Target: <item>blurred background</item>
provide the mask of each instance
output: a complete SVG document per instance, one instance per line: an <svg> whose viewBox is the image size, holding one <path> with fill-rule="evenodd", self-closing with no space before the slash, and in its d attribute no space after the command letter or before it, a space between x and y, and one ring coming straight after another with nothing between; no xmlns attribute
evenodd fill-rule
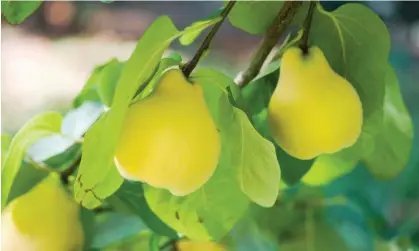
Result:
<svg viewBox="0 0 419 251"><path fill-rule="evenodd" d="M103 63L113 57L124 59L128 58L139 38L150 23L159 15L169 15L180 30L198 19L208 17L224 4L220 1L179 2L175 1L116 1L108 4L98 1L80 1L76 2L58 1L47 1L30 17L22 25L10 26L2 19L1 62L1 100L2 132L14 133L31 117L41 111L49 109L62 110L68 107L89 76L95 65ZM393 39L391 62L397 71L408 107L415 118L419 112L419 83L419 2L374 2L365 2L375 10L388 24ZM260 40L259 36L252 36L231 26L229 22L225 22L212 44L210 56L202 63L207 64L216 63L225 73L234 77L246 64L248 59ZM175 42L171 49L180 53L186 58L193 54L203 36L191 46L184 47ZM327 1L322 4L328 9L333 9L345 3Z"/></svg>

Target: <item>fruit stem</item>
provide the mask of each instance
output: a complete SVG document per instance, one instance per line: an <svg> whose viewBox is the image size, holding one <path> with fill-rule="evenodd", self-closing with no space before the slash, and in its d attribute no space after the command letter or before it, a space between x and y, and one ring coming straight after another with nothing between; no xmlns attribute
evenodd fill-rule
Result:
<svg viewBox="0 0 419 251"><path fill-rule="evenodd" d="M303 53L303 55L307 55L308 54L309 44L308 45L309 34L313 17L314 11L314 9L317 3L317 1L311 1L307 15L303 25L303 33L299 46Z"/></svg>
<svg viewBox="0 0 419 251"><path fill-rule="evenodd" d="M203 54L209 49L211 42L215 35L217 33L223 22L228 15L231 10L236 2L237 1L229 1L225 8L223 10L220 14L221 20L217 23L214 26L210 31L197 51L192 59L183 66L182 70L186 78L187 77L188 77L197 65Z"/></svg>
<svg viewBox="0 0 419 251"><path fill-rule="evenodd" d="M302 1L285 1L283 6L276 17L271 25L265 33L261 43L257 50L255 52L247 69L241 73L241 76L236 80L236 84L241 88L245 86L258 75L262 66L274 47L277 43L279 39L285 31L289 24L290 24L298 9L302 5Z"/></svg>

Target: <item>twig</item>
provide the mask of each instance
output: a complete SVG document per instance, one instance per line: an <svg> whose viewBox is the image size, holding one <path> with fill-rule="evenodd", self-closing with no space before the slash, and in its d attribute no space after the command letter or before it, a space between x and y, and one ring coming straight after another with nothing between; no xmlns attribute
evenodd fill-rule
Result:
<svg viewBox="0 0 419 251"><path fill-rule="evenodd" d="M64 184L68 184L68 179L71 174L76 170L79 165L81 161L82 156L80 153L80 155L68 168L61 172L61 179Z"/></svg>
<svg viewBox="0 0 419 251"><path fill-rule="evenodd" d="M159 247L159 250L164 250L169 247L174 247L172 248L176 250L176 242L179 240L177 239L172 239L168 241L163 244Z"/></svg>
<svg viewBox="0 0 419 251"><path fill-rule="evenodd" d="M240 78L238 79L237 84L240 88L242 88L258 75L263 64L277 42L292 20L296 13L298 9L303 3L299 1L286 1L273 22L266 32L259 47L253 55L253 57L249 66L242 74Z"/></svg>
<svg viewBox="0 0 419 251"><path fill-rule="evenodd" d="M315 7L317 2L315 1L311 1L310 4L309 8L308 13L304 22L303 27L303 33L299 46L303 52L303 53L305 56L308 52L309 45L308 44L309 34L312 21Z"/></svg>
<svg viewBox="0 0 419 251"><path fill-rule="evenodd" d="M223 22L233 7L236 2L237 1L229 1L227 5L220 14L222 18L219 22L214 25L214 26L208 34L199 48L192 59L183 66L182 70L185 76L188 77L193 70L195 68L199 61L202 56L209 47L213 38L221 26Z"/></svg>
<svg viewBox="0 0 419 251"><path fill-rule="evenodd" d="M93 208L93 212L96 214L110 212L114 210L110 207L98 207L94 209Z"/></svg>

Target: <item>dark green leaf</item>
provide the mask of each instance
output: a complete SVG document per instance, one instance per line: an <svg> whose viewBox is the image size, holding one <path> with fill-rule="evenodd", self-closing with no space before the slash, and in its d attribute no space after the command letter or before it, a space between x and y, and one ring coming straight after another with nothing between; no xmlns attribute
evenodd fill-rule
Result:
<svg viewBox="0 0 419 251"><path fill-rule="evenodd" d="M176 28L171 20L166 16L161 16L150 25L139 41L134 51L126 63L117 84L113 101L112 106L109 111L96 122L89 130L86 134L83 145L83 155L74 189L75 197L78 202L87 207L93 207L98 205L97 198L99 192L106 195L111 195L120 186L114 186L123 180L113 180L113 177L120 179L114 164L114 153L118 139L128 107L137 90L151 77L161 59L163 53L174 39L179 36L179 32ZM107 177L112 179L111 186L107 182ZM97 185L101 183L103 184L100 189ZM116 175L111 175L112 171Z"/></svg>
<svg viewBox="0 0 419 251"><path fill-rule="evenodd" d="M95 235L96 229L95 213L93 211L83 208L81 208L80 213L80 219L83 227L84 235L85 240L84 245L85 250L92 250L88 247L90 247L92 242Z"/></svg>
<svg viewBox="0 0 419 251"><path fill-rule="evenodd" d="M46 177L50 173L46 170L43 170L35 167L27 163L22 162L21 166L17 174L10 190L10 191L7 203L20 196L26 193L33 187Z"/></svg>
<svg viewBox="0 0 419 251"><path fill-rule="evenodd" d="M138 217L117 213L112 213L107 215L105 220L101 222L97 225L94 238L90 248L104 248L112 244L129 237L136 235L140 232L148 229Z"/></svg>
<svg viewBox="0 0 419 251"><path fill-rule="evenodd" d="M43 1L42 0L28 1L20 1L2 0L1 3L1 10L2 14L10 24L17 24L21 23L34 12L39 8Z"/></svg>
<svg viewBox="0 0 419 251"><path fill-rule="evenodd" d="M264 109L268 106L270 99L278 81L279 72L277 67L276 69L262 77L257 78L247 85L242 89L243 98L248 105L247 105L252 116L260 113Z"/></svg>
<svg viewBox="0 0 419 251"><path fill-rule="evenodd" d="M283 4L283 1L261 1L238 1L233 8L230 13L228 17L232 25L247 32L251 34L259 34L264 33L271 24L277 15Z"/></svg>
<svg viewBox="0 0 419 251"><path fill-rule="evenodd" d="M374 151L364 155L363 159L367 167L374 176L385 179L393 178L399 174L406 166L410 156L413 142L413 126L411 118L406 108L401 94L397 77L392 67L389 64L385 77L385 83L386 87L385 91L384 110L384 124L378 128L379 133L375 136L374 145Z"/></svg>
<svg viewBox="0 0 419 251"><path fill-rule="evenodd" d="M177 236L176 232L170 228L164 223L152 212L147 203L145 199L142 184L138 182L131 182L125 181L115 194L108 198L107 201L118 211L125 213L139 216L142 220L153 232L162 236L167 236L173 238Z"/></svg>

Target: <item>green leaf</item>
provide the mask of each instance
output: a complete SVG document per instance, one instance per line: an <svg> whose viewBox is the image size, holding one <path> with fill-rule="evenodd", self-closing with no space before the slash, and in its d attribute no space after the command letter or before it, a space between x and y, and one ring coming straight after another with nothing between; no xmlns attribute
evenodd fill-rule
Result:
<svg viewBox="0 0 419 251"><path fill-rule="evenodd" d="M195 41L195 40L201 33L203 31L207 28L221 21L222 18L219 16L207 20L203 20L197 21L191 24L191 25L184 29L184 33L183 34L179 39L180 43L183 45L189 45Z"/></svg>
<svg viewBox="0 0 419 251"><path fill-rule="evenodd" d="M86 101L98 101L107 106L110 107L112 103L115 90L118 80L125 65L125 62L120 61L113 57L112 59L103 64L96 67L93 71L87 82L74 101L73 106L78 107Z"/></svg>
<svg viewBox="0 0 419 251"><path fill-rule="evenodd" d="M84 208L80 208L80 219L83 229L85 241L84 242L84 249L82 250L91 251L90 247L94 237L95 236L97 221L96 222L95 212Z"/></svg>
<svg viewBox="0 0 419 251"><path fill-rule="evenodd" d="M149 241L153 233L143 231L138 234L134 236L126 238L105 248L100 249L100 251L151 251L149 248ZM96 250L87 250L90 251L99 251L99 249L94 249Z"/></svg>
<svg viewBox="0 0 419 251"><path fill-rule="evenodd" d="M145 197L150 207L157 216L167 224L178 232L194 240L219 240L227 234L242 215L246 209L249 202L247 198L241 191L236 178L236 169L230 165L224 149L219 165L210 180L199 189L191 194L183 197L179 197L172 195L169 191L162 189L157 189L144 184Z"/></svg>
<svg viewBox="0 0 419 251"><path fill-rule="evenodd" d="M259 0L255 1L237 1L237 2L231 11L228 17L231 24L237 28L241 29L251 34L260 34L264 33L271 24L277 15L283 4L283 1L264 1Z"/></svg>
<svg viewBox="0 0 419 251"><path fill-rule="evenodd" d="M114 94L118 80L120 76L124 66L124 62L121 62L116 59L112 59L102 70L99 78L98 89L98 94L101 99L102 103L109 107L111 106L113 99Z"/></svg>
<svg viewBox="0 0 419 251"><path fill-rule="evenodd" d="M182 57L179 53L175 52L170 53L167 57L167 59L171 59L178 63L180 65L182 61ZM163 58L162 60L164 60Z"/></svg>
<svg viewBox="0 0 419 251"><path fill-rule="evenodd" d="M9 193L8 199L6 203L10 202L16 198L26 193L33 187L45 178L49 173L48 171L41 169L35 167L23 161L19 170L14 180Z"/></svg>
<svg viewBox="0 0 419 251"><path fill-rule="evenodd" d="M325 185L336 179L349 173L355 168L360 158L361 153L359 150L360 143L357 144L349 148L340 151L334 154L327 154L321 155L317 157L310 169L302 178L302 182L308 185L315 186L320 186Z"/></svg>
<svg viewBox="0 0 419 251"><path fill-rule="evenodd" d="M389 179L398 175L406 166L410 156L413 143L413 127L411 118L405 106L396 75L392 67L389 64L385 76L385 85L384 116L384 124L378 128L378 134L376 135L373 143L374 151L363 156L363 160L370 172L376 177L384 179Z"/></svg>
<svg viewBox="0 0 419 251"><path fill-rule="evenodd" d="M117 211L138 216L139 216L146 225L155 233L162 236L167 236L173 238L177 237L176 232L170 228L164 223L152 212L145 199L143 190L142 183L138 182L133 182L125 181L115 194L108 198L107 200Z"/></svg>
<svg viewBox="0 0 419 251"><path fill-rule="evenodd" d="M126 215L119 213L112 213L107 215L105 220L104 220L97 225L94 238L90 248L104 248L110 245L119 241L138 234L142 231L147 230L147 228L144 224L139 218L134 216Z"/></svg>
<svg viewBox="0 0 419 251"><path fill-rule="evenodd" d="M193 75L194 80L201 84L204 89L204 96L222 137L222 141L228 151L230 163L237 171L237 177L242 191L252 200L260 205L268 207L273 205L279 193L280 171L273 144L261 136L253 127L246 114L241 110L231 106L227 97L226 88L234 84L232 79L216 71L209 69L201 69Z"/></svg>
<svg viewBox="0 0 419 251"><path fill-rule="evenodd" d="M13 138L10 147L9 151L6 156L4 162L4 166L2 170L1 181L2 179L2 199L2 209L6 204L12 185L21 165L22 160L25 156L27 148L42 137L48 136L59 132L62 120L62 118L60 114L56 112L46 112L36 116L26 123Z"/></svg>
<svg viewBox="0 0 419 251"><path fill-rule="evenodd" d="M2 14L10 24L17 24L21 23L34 12L39 8L43 1L42 0L30 1L20 1L2 0L1 3L1 8Z"/></svg>
<svg viewBox="0 0 419 251"><path fill-rule="evenodd" d="M356 3L351 3L342 6L332 12L327 12L319 5L314 15L309 43L320 47L323 51L332 68L339 74L347 79L354 87L358 93L361 99L364 114L363 131L365 137L372 138L383 121L384 85L390 48L390 38L389 33L385 24L374 12L364 5Z"/></svg>
<svg viewBox="0 0 419 251"><path fill-rule="evenodd" d="M107 184L106 179L116 177L110 173L115 172L114 159L114 154L117 142L129 104L134 96L137 89L145 83L152 75L161 59L163 53L174 39L180 34L168 16L161 16L152 23L142 36L132 54L126 63L117 84L112 105L109 111L96 122L89 130L84 138L83 151L83 155L74 187L74 192L76 200L84 206L91 207L98 205L97 198L98 194L107 195L111 195L119 187L104 185L98 187L98 183ZM111 181L113 185L119 183L119 179L118 182Z"/></svg>
<svg viewBox="0 0 419 251"><path fill-rule="evenodd" d="M225 109L232 111L231 105L229 103L227 98L228 94L227 88L232 84L233 84L232 79L228 77L223 74L212 69L206 68L199 68L194 71L190 77L191 81L200 85L203 90L204 97L208 108L214 120L217 127L220 131L228 124L225 117L223 118L222 114L220 114L221 109L220 106L221 102L219 101L224 98L225 103L224 101L223 105L226 105Z"/></svg>
<svg viewBox="0 0 419 251"><path fill-rule="evenodd" d="M229 144L230 153L232 157L232 165L236 167L239 182L241 189L251 200L264 207L271 207L275 202L279 193L279 186L281 178L280 167L276 157L275 148L273 144L261 136L255 129L244 112L234 107L235 120L231 127L229 132L230 136L228 140Z"/></svg>
<svg viewBox="0 0 419 251"><path fill-rule="evenodd" d="M6 134L2 134L1 137L1 167L3 170L3 162L10 146L12 139L12 137L10 135Z"/></svg>
<svg viewBox="0 0 419 251"><path fill-rule="evenodd" d="M270 243L271 248L266 250L281 250L292 251L311 250L315 251L332 250L348 250L344 240L328 221L323 212L323 208L319 206L311 206L309 202L318 202L323 198L316 189L308 188L303 187L287 198L282 198L273 208L263 208L253 204L248 211L247 220L253 221L256 227L259 231L263 232ZM242 242L246 242L248 237L244 234ZM238 231L245 232L245 229L235 229L234 233ZM237 226L241 227L242 220ZM249 250L257 250L255 249L246 249Z"/></svg>
<svg viewBox="0 0 419 251"><path fill-rule="evenodd" d="M76 200L81 202L83 207L88 209L92 209L97 207L103 204L103 200L114 194L123 183L124 181L123 177L121 176L116 166L113 163L112 166L107 170L106 175L100 182L97 182L90 190L89 188L85 189L81 180L81 175L76 178L75 186L79 185L79 193L75 195ZM79 175L80 170L78 174Z"/></svg>

